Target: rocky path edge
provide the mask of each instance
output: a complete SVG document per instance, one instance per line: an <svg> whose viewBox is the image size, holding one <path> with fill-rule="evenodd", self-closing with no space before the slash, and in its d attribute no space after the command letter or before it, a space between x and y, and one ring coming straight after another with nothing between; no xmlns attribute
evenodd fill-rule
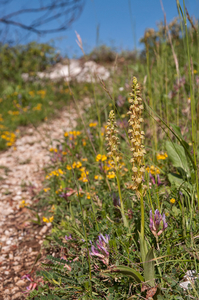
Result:
<svg viewBox="0 0 199 300"><path fill-rule="evenodd" d="M77 111L72 103L61 110L59 117L50 121L43 123L38 128L29 127L24 135L18 139L13 147L4 152L0 153L0 248L0 300L17 300L26 298L24 292L28 284L26 280L21 279L22 275L32 272L36 269L38 264L37 259L44 254L41 246L46 235L50 230L50 223L44 226L34 225L30 221L32 216L30 211L26 207L22 208L19 207L20 202L24 200L31 206L33 200L39 191L43 188L42 183L44 179L44 167L50 162L49 147L56 147L57 141L62 140L64 131L69 131L75 127L78 116ZM85 106L89 105L88 99L84 99L79 105L81 112Z"/></svg>

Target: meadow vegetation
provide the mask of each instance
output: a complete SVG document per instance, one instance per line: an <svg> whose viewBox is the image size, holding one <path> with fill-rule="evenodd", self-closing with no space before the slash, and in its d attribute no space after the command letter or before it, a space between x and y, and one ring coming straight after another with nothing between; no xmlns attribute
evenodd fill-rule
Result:
<svg viewBox="0 0 199 300"><path fill-rule="evenodd" d="M108 51L108 58L103 57L112 67L111 77L105 82L94 82L90 84L69 83L25 83L12 80L5 84L1 100L1 121L2 131L0 144L2 148L14 144L15 138L11 133L15 134L17 126L41 121L67 100L74 101L78 110L78 101L85 95L91 99L92 105L86 108L84 116L80 116L77 127L60 137L60 141L55 148L50 148L51 162L46 168L46 178L43 189L37 197L40 201L34 207L39 224L52 223L52 230L44 242L47 254L46 261L41 264L37 274L24 276L30 283L26 292L28 299L172 299L199 299L199 281L197 277L199 258L199 228L198 151L198 134L199 58L198 54L199 32L198 23L191 20L191 25L187 27L188 20L184 9L179 6L179 17L169 24L159 23L158 30L148 29L142 39L145 49L141 54L129 53L117 55ZM94 52L96 61L102 61L100 57L100 48ZM182 287L183 280L191 282L186 288ZM6 131L10 132L11 140L5 139Z"/></svg>

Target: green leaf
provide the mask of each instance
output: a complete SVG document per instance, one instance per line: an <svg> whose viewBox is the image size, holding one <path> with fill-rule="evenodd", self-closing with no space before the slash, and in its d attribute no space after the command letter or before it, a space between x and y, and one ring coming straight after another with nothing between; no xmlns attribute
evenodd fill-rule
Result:
<svg viewBox="0 0 199 300"><path fill-rule="evenodd" d="M146 259L146 257L148 250L147 245L145 240L142 238L141 233L139 233L140 240L140 244L141 258L141 259L143 263Z"/></svg>
<svg viewBox="0 0 199 300"><path fill-rule="evenodd" d="M66 187L66 182L62 180L61 181L62 190L63 189L67 188Z"/></svg>
<svg viewBox="0 0 199 300"><path fill-rule="evenodd" d="M133 278L135 281L139 283L144 282L144 277L138 272L132 268L126 266L118 265L120 266L115 266L113 267L109 270L102 271L105 273L118 273L125 276Z"/></svg>
<svg viewBox="0 0 199 300"><path fill-rule="evenodd" d="M180 145L179 144L168 141L166 143L166 148L168 156L174 167L178 168L179 169L184 171L187 177L190 177L190 171L185 153L185 152L184 148Z"/></svg>
<svg viewBox="0 0 199 300"><path fill-rule="evenodd" d="M155 263L153 259L154 259L154 257L153 248L150 248L146 256L146 260L143 265L144 267L144 278L147 283L152 287L155 286L155 276L154 263Z"/></svg>
<svg viewBox="0 0 199 300"><path fill-rule="evenodd" d="M176 126L178 125L172 124L171 125L173 129L173 130L181 141L182 146L188 150L189 150L189 145L184 139L182 135L180 127Z"/></svg>
<svg viewBox="0 0 199 300"><path fill-rule="evenodd" d="M189 183L183 180L180 175L172 173L169 173L168 176L169 182L170 180L171 185L175 185L175 187L183 192L183 194L186 194L189 198L190 194L190 191L194 188L192 187L194 186Z"/></svg>
<svg viewBox="0 0 199 300"><path fill-rule="evenodd" d="M165 126L176 138L180 143L184 149L187 157L189 157L191 163L194 170L197 170L197 167L193 159L191 154L188 150L186 145L185 144L186 142L180 137L178 133L165 123L163 119L151 108L149 106L146 101L143 100L147 109L148 109L148 111L151 117L154 118L153 115L154 115L159 118L159 119ZM162 126L162 128L165 132L166 133L165 129Z"/></svg>
<svg viewBox="0 0 199 300"><path fill-rule="evenodd" d="M177 217L179 214L180 216L181 210L179 209L175 206L173 206L172 209L172 211L175 217Z"/></svg>
<svg viewBox="0 0 199 300"><path fill-rule="evenodd" d="M169 173L168 176L168 178L171 184L176 186L178 188L185 182L180 175L173 173Z"/></svg>

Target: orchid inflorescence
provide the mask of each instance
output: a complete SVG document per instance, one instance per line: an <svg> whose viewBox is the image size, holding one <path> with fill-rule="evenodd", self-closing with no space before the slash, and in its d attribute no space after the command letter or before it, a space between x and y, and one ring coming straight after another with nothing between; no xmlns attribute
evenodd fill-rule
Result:
<svg viewBox="0 0 199 300"><path fill-rule="evenodd" d="M130 93L130 96L129 100L130 106L128 114L130 118L128 122L131 128L128 131L129 134L131 147L132 157L130 161L132 164L132 168L133 174L132 178L133 184L129 187L132 189L138 191L142 182L143 176L145 172L144 164L143 159L146 152L144 148L143 142L145 137L144 135L144 131L141 130L141 125L144 120L143 120L142 116L142 112L144 108L142 103L142 99L140 96L140 92L138 82L136 77L133 77L132 86L132 93Z"/></svg>
<svg viewBox="0 0 199 300"><path fill-rule="evenodd" d="M119 165L118 165L120 157L119 159L119 155L118 146L120 144L119 139L117 136L118 133L117 126L115 118L115 115L113 110L111 110L109 114L109 118L107 122L107 126L106 141L108 142L108 146L107 150L109 151L108 154L108 155L112 160L112 164L114 168L117 171L119 169Z"/></svg>

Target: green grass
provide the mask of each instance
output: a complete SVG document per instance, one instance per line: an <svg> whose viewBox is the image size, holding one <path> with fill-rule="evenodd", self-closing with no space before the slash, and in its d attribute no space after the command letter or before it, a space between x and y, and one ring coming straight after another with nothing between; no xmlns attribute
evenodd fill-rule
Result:
<svg viewBox="0 0 199 300"><path fill-rule="evenodd" d="M49 82L41 83L23 83L20 85L13 84L5 88L1 96L0 101L1 112L0 117L0 150L3 150L14 145L19 133L18 127L30 125L38 126L41 121L46 121L50 118L58 117L59 111L65 107L72 100L71 93L68 87L68 84L63 81L56 83ZM76 89L76 84L72 85L75 95L77 91L79 93L84 97L89 95L91 88L90 84L85 85L81 92L81 83Z"/></svg>

